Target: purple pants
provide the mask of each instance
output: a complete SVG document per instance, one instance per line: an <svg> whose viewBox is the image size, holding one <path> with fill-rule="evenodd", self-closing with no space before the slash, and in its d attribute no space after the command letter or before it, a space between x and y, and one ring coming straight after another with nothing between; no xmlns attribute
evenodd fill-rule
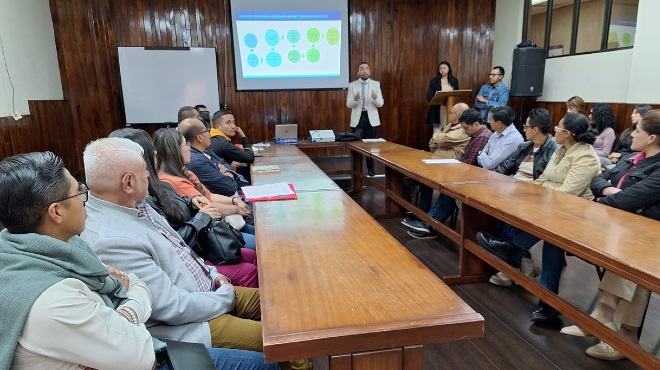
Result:
<svg viewBox="0 0 660 370"><path fill-rule="evenodd" d="M259 288L258 277L257 262L256 251L242 247L241 252L241 258L239 262L235 264L219 265L214 265L207 261L206 262L209 266L214 266L219 273L229 278L233 285L237 286L253 288Z"/></svg>

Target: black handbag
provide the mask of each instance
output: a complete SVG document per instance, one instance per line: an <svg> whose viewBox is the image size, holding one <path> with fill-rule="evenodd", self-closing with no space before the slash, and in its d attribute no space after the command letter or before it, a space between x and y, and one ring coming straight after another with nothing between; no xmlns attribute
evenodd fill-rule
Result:
<svg viewBox="0 0 660 370"><path fill-rule="evenodd" d="M344 142L361 140L362 136L361 129L358 129L354 132L338 132L335 136L335 141L338 142Z"/></svg>
<svg viewBox="0 0 660 370"><path fill-rule="evenodd" d="M241 257L241 249L245 244L242 233L233 227L222 217L211 223L204 231L195 251L203 258L216 265L220 265L231 264L239 262Z"/></svg>

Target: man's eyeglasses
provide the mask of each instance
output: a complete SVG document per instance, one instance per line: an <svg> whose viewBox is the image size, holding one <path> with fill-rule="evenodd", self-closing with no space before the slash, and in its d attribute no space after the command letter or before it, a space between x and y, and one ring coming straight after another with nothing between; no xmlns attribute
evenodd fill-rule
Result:
<svg viewBox="0 0 660 370"><path fill-rule="evenodd" d="M491 73L490 72L489 77L498 76L502 74L495 74Z"/></svg>
<svg viewBox="0 0 660 370"><path fill-rule="evenodd" d="M210 132L210 129L207 129L203 131L196 135L202 135L208 132Z"/></svg>
<svg viewBox="0 0 660 370"><path fill-rule="evenodd" d="M526 124L522 126L522 130L525 130L532 127L533 126L529 125Z"/></svg>
<svg viewBox="0 0 660 370"><path fill-rule="evenodd" d="M77 196L81 196L82 194L81 200L82 198L83 203L87 202L88 198L88 194L89 190L87 186L84 184L80 182L78 182L78 193L59 200L50 203L55 203L64 201Z"/></svg>
<svg viewBox="0 0 660 370"><path fill-rule="evenodd" d="M81 199L84 205L88 200L89 190L87 186L85 184L78 182L78 192L75 194L69 196L49 203L42 211L42 215L48 208L51 204L61 202L78 196L82 196Z"/></svg>

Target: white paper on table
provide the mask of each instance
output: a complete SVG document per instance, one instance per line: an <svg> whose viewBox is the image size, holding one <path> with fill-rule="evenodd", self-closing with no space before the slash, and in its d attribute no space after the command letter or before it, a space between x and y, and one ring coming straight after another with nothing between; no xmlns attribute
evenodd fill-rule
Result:
<svg viewBox="0 0 660 370"><path fill-rule="evenodd" d="M362 141L366 143L373 142L386 142L386 140L382 138L376 138L372 139L362 139Z"/></svg>
<svg viewBox="0 0 660 370"><path fill-rule="evenodd" d="M246 198L261 198L277 196L283 196L293 194L293 192L289 186L285 181L280 183L268 184L263 185L249 186L245 186L241 188Z"/></svg>
<svg viewBox="0 0 660 370"><path fill-rule="evenodd" d="M455 163L459 163L461 162L455 159L422 159L423 162L427 164L446 164Z"/></svg>

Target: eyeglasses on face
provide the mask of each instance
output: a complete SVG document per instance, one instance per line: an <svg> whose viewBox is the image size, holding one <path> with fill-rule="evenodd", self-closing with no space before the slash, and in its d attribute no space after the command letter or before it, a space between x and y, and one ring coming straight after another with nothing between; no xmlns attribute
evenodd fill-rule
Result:
<svg viewBox="0 0 660 370"><path fill-rule="evenodd" d="M522 126L522 129L525 130L531 128L532 128L532 126L527 124L526 124Z"/></svg>
<svg viewBox="0 0 660 370"><path fill-rule="evenodd" d="M498 76L502 74L495 73L497 74L491 73L490 72L489 77Z"/></svg>
<svg viewBox="0 0 660 370"><path fill-rule="evenodd" d="M554 129L555 132L561 131L565 131L569 133L571 133L570 131L564 128L558 127L560 126L555 126Z"/></svg>
<svg viewBox="0 0 660 370"><path fill-rule="evenodd" d="M81 200L82 198L83 203L87 202L88 198L88 194L89 190L87 186L84 184L80 182L78 182L78 193L59 200L50 203L55 203L64 201L77 196L81 196L82 194Z"/></svg>
<svg viewBox="0 0 660 370"><path fill-rule="evenodd" d="M84 184L80 182L78 182L78 191L77 193L58 200L49 203L42 211L42 215L48 208L51 204L61 202L78 196L82 196L81 199L84 205L88 200L89 191L88 187Z"/></svg>

